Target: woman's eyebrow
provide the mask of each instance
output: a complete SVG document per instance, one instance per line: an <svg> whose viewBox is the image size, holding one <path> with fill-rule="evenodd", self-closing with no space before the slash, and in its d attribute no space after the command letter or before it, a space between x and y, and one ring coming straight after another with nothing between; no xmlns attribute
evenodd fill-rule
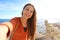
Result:
<svg viewBox="0 0 60 40"><path fill-rule="evenodd" d="M30 8L28 6L25 8Z"/></svg>

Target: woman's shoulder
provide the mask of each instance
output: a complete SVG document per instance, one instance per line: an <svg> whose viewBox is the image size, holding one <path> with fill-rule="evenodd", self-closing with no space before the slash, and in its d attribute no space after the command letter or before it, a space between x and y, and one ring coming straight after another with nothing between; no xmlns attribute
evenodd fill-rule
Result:
<svg viewBox="0 0 60 40"><path fill-rule="evenodd" d="M15 17L11 19L10 18L10 22L13 26L13 30L15 28L17 23L19 22L20 18L21 17Z"/></svg>
<svg viewBox="0 0 60 40"><path fill-rule="evenodd" d="M10 21L13 25L14 28L16 25L16 23L18 23L20 19L20 17L15 17L10 20Z"/></svg>

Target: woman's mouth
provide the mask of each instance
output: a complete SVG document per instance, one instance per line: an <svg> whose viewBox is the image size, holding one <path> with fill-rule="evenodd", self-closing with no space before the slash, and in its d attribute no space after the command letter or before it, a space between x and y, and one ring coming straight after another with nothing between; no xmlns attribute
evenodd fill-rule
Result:
<svg viewBox="0 0 60 40"><path fill-rule="evenodd" d="M27 14L25 15L28 17L31 15Z"/></svg>

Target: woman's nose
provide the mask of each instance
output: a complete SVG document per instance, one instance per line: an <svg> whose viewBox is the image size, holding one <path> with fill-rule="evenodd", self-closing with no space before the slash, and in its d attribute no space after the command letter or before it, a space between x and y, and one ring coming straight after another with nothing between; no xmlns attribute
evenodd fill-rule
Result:
<svg viewBox="0 0 60 40"><path fill-rule="evenodd" d="M28 10L29 15L30 14L30 10Z"/></svg>

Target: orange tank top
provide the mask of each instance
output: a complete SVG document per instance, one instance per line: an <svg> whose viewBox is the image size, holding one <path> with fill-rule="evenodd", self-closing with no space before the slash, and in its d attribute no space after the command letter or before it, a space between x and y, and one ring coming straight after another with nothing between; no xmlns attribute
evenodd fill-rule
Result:
<svg viewBox="0 0 60 40"><path fill-rule="evenodd" d="M17 22L20 22L18 27L14 33L12 37L12 40L27 40L28 38L27 38L27 35L28 35L28 28L26 32L24 30L22 23L21 23L20 17L17 17L10 20L10 21L13 24L13 29L16 28L16 24L17 24ZM19 20L18 19L19 19ZM20 21L19 20L20 20ZM14 31L14 30L13 30Z"/></svg>

